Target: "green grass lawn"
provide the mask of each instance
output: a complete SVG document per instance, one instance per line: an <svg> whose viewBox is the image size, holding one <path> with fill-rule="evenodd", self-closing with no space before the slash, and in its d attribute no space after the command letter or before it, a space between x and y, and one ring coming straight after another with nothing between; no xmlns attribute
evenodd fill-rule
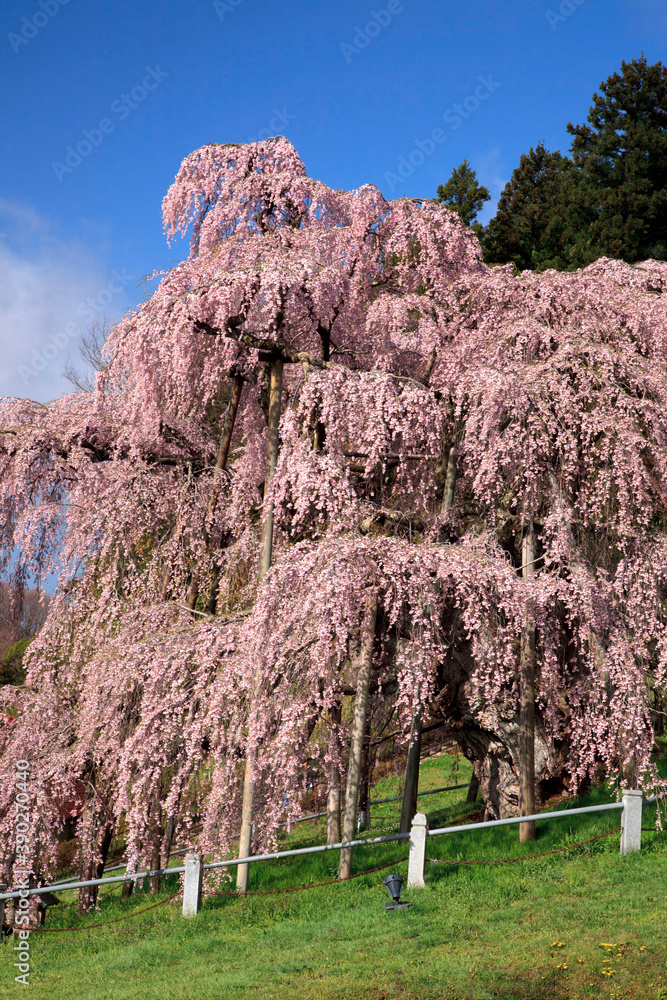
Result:
<svg viewBox="0 0 667 1000"><path fill-rule="evenodd" d="M381 880L391 869L407 875L407 846L400 842L354 850L355 873L396 859L392 868L343 883L286 894L208 897L199 916L186 921L180 915L180 899L127 921L92 930L31 935L31 997L41 1000L171 1000L175 998L238 998L294 1000L385 1000L407 998L563 1000L569 998L667 1000L667 834L644 833L642 853L621 858L618 834L568 853L513 864L480 866L427 865L427 888L403 892L414 903L409 911L387 913L384 904L390 900ZM507 858L545 851L593 837L619 825L619 811L539 823L536 844L519 846L517 826L437 837L429 842L429 857L456 860ZM337 876L337 852L251 866L250 889L271 889L315 883ZM78 926L125 915L154 902L156 897L141 893L121 904L118 889L101 897L100 910L78 919L75 905L50 910L47 927ZM420 798L432 829L460 819L471 811L463 790ZM455 783L454 757L446 756L422 764L420 789ZM374 808L369 836L396 831L401 804L393 803ZM0 997L15 996L12 943L0 947ZM299 825L286 841L289 847L324 841L323 821ZM570 805L609 801L609 793L599 789ZM374 799L396 791L396 778L377 784ZM644 809L644 827L653 825L655 808ZM465 761L459 765L458 780L466 780L471 770ZM176 877L166 880L162 898L175 890Z"/></svg>

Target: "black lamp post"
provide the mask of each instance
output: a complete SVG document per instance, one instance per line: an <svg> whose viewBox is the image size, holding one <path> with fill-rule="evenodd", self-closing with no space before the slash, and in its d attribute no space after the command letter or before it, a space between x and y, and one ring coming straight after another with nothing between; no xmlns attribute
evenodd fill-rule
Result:
<svg viewBox="0 0 667 1000"><path fill-rule="evenodd" d="M391 874L382 881L392 898L393 902L385 905L387 910L397 910L406 909L411 906L411 902L400 902L400 898L404 877L397 874Z"/></svg>

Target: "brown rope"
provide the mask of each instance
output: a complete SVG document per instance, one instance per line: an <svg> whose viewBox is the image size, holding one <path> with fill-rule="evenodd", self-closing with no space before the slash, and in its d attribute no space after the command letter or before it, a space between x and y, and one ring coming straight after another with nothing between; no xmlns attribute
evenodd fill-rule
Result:
<svg viewBox="0 0 667 1000"><path fill-rule="evenodd" d="M428 859L431 863L457 865L472 865L501 864L519 861L523 861L552 855L558 853L575 849L600 840L621 831L620 827L585 841L575 844L563 847L550 851L537 854L504 859L500 859L485 861L466 861L454 860Z"/></svg>
<svg viewBox="0 0 667 1000"><path fill-rule="evenodd" d="M127 920L153 909L161 906L170 901L180 894L181 888L170 896L161 901L122 917L90 925L84 925L72 927L54 928L32 927L34 928L22 928L32 932L53 933L87 930L120 922Z"/></svg>
<svg viewBox="0 0 667 1000"><path fill-rule="evenodd" d="M60 928L24 928L32 932L53 933L86 930L100 927L127 920L165 904L180 895L180 888L177 892L157 903L128 915L91 925L83 925L78 927ZM273 894L298 891L333 884L340 884L348 880L333 879L329 881L308 885L272 890L258 890L245 893L243 895ZM407 857L389 862L378 867L351 875L350 879L370 874L403 863ZM242 895L234 892L219 891L213 895L231 895L235 896Z"/></svg>
<svg viewBox="0 0 667 1000"><path fill-rule="evenodd" d="M619 827L585 841L537 854L505 859L498 859L487 861L469 861L433 859L427 859L431 864L470 865L501 864L535 859L575 849L598 841L621 831ZM335 879L313 884L272 890L255 890L241 894L227 891L217 891L214 895L247 896L252 895L275 894L300 891L334 884L338 884L404 863L408 859L405 857L355 874L344 880ZM175 898L182 891L179 889L169 897L148 907L125 916L91 925L82 925L78 927L60 928L26 928L32 932L49 933L58 933L93 929L127 920L161 906Z"/></svg>
<svg viewBox="0 0 667 1000"><path fill-rule="evenodd" d="M245 896L261 894L274 894L299 891L334 884L342 884L354 878L361 877L384 869L390 867L399 865L408 860L407 857L401 859L392 861L382 865L350 876L349 879L335 879L323 882L307 885L271 890L258 890L242 893L223 891L216 892L214 895L228 895L240 897Z"/></svg>

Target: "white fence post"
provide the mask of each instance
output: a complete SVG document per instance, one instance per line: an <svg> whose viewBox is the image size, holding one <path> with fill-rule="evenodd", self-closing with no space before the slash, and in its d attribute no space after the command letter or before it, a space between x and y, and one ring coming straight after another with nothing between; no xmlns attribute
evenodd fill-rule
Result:
<svg viewBox="0 0 667 1000"><path fill-rule="evenodd" d="M194 916L201 910L201 905L203 874L203 855L198 853L188 853L185 858L185 866L182 915L186 917Z"/></svg>
<svg viewBox="0 0 667 1000"><path fill-rule="evenodd" d="M622 790L623 810L621 816L621 833L620 850L621 854L627 854L641 849L641 831L643 794L641 790Z"/></svg>
<svg viewBox="0 0 667 1000"><path fill-rule="evenodd" d="M426 848L428 834L426 814L416 813L413 819L410 834L410 843L407 888L425 887L424 875Z"/></svg>

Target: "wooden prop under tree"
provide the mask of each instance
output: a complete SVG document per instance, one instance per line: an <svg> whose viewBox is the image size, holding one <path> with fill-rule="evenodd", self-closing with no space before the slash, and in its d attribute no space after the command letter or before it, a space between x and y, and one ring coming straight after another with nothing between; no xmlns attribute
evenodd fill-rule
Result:
<svg viewBox="0 0 667 1000"><path fill-rule="evenodd" d="M270 358L269 393L269 401L264 499L265 506L258 577L260 582L271 567L273 538L273 525L274 515L273 504L269 497L271 481L277 465L279 446L279 435L283 374L283 360L281 356L275 355ZM239 857L248 857L251 852L252 830L252 816L255 781L253 772L255 763L254 753L248 749L245 764L241 824L239 843ZM248 887L248 864L237 865L236 892L245 893Z"/></svg>
<svg viewBox="0 0 667 1000"><path fill-rule="evenodd" d="M336 764L332 762L329 766L327 798L327 844L340 843L341 834L340 813L341 802L340 773ZM340 726L342 713L341 705L330 707L329 713L330 727L336 732Z"/></svg>
<svg viewBox="0 0 667 1000"><path fill-rule="evenodd" d="M377 611L377 594L372 592L368 594L362 625L360 657L350 744L350 753L343 820L342 842L354 840L359 788L370 682L372 667ZM339 868L339 879L347 879L351 876L352 848L341 849Z"/></svg>
<svg viewBox="0 0 667 1000"><path fill-rule="evenodd" d="M419 767L421 752L422 730L422 707L415 714L412 721L409 750L406 763L405 778L399 832L406 833L410 831L412 819L417 810L417 801L419 781ZM446 473L440 512L444 514L453 507L456 482L458 453L457 436L452 435L446 466ZM442 531L440 541L444 543L446 534ZM448 410L449 416L453 411L451 405Z"/></svg>
<svg viewBox="0 0 667 1000"><path fill-rule="evenodd" d="M520 815L531 815L535 814L535 675L536 641L534 628L526 626L521 641L520 708ZM523 539L522 554L522 575L525 581L535 572L536 549L536 538L534 528L531 524ZM535 821L520 823L520 842L524 843L535 839Z"/></svg>

